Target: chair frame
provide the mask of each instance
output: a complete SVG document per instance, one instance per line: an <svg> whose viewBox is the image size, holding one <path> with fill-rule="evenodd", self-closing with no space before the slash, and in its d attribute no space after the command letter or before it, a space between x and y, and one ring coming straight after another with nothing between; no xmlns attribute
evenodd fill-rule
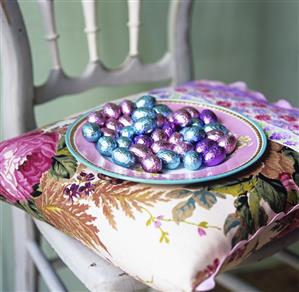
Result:
<svg viewBox="0 0 299 292"><path fill-rule="evenodd" d="M110 70L103 65L98 57L97 34L98 30L96 12L96 0L82 0L82 4L85 21L85 31L87 38L90 59L85 71L81 76L71 77L66 74L61 66L58 45L58 35L55 25L54 0L37 0L40 6L53 63L47 82L39 86L34 86L31 50L26 29L21 11L16 0L0 0L1 40L1 51L0 55L2 67L2 110L1 117L3 128L3 138L7 139L36 128L33 106L55 99L58 97L81 92L97 86L108 85L108 86L135 83L171 80L174 85L181 84L192 79L193 73L190 43L190 31L192 0L172 0L170 6L168 27L169 31L169 49L159 61L153 64L145 64L140 60L138 46L140 19L140 0L128 0L130 49L127 59L118 69ZM18 260L15 269L15 291L36 291L38 286L38 270L52 291L67 291L58 277L53 267L62 266L57 261L51 262L44 255L40 247L40 230L51 243L51 235L60 236L57 231L41 222L36 222L37 229L30 217L16 208L12 208L15 258ZM231 276L221 276L219 282L232 290L245 289L253 291L252 287L248 286ZM298 256L282 251L278 256L283 261L298 269ZM299 232L293 232L278 249L299 239ZM271 247L266 251L271 255L278 250ZM111 278L119 272L116 268L109 274ZM258 253L253 260L259 260ZM69 244L80 244L73 241ZM108 268L109 264L103 265Z"/></svg>

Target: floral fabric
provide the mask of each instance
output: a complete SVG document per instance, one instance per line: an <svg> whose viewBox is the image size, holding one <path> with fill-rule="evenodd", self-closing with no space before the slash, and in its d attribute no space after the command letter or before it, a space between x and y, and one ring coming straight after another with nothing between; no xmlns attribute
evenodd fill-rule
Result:
<svg viewBox="0 0 299 292"><path fill-rule="evenodd" d="M269 141L267 152L259 162L244 172L221 181L215 181L204 184L169 186L150 185L119 180L96 173L80 163L71 155L65 144L65 134L67 126L74 120L75 116L55 124L0 143L0 199L21 208L34 217L49 223L58 229L79 240L100 255L141 281L159 290L174 291L207 290L214 287L214 278L219 272L230 269L240 264L249 256L264 245L286 235L299 227L299 182L298 125L299 113L297 109L282 108L276 105L269 104L262 94L248 90L242 82L229 85L212 81L193 81L181 87L152 90L150 93L160 98L173 97L171 98L195 99L221 105L244 113L260 123L268 135Z"/></svg>

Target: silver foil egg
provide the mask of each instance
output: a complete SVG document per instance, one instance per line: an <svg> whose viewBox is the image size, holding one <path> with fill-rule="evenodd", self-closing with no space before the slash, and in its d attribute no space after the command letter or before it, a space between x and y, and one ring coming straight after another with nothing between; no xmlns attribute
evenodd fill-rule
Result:
<svg viewBox="0 0 299 292"><path fill-rule="evenodd" d="M101 154L104 156L111 156L112 152L116 147L117 149L117 144L114 138L113 138L109 136L103 136L97 141L96 148L99 152Z"/></svg>
<svg viewBox="0 0 299 292"><path fill-rule="evenodd" d="M126 137L130 139L134 139L133 138L135 134L135 130L133 126L125 126L120 132L121 136Z"/></svg>
<svg viewBox="0 0 299 292"><path fill-rule="evenodd" d="M229 134L224 136L223 136L217 141L219 146L223 147L225 149L226 153L227 154L231 154L235 149L237 144L237 140L235 136Z"/></svg>
<svg viewBox="0 0 299 292"><path fill-rule="evenodd" d="M92 142L97 142L98 140L102 135L102 133L98 125L94 123L87 123L82 126L82 134L87 141Z"/></svg>
<svg viewBox="0 0 299 292"><path fill-rule="evenodd" d="M135 165L136 161L134 154L130 152L127 148L120 147L113 150L111 155L112 157L112 161L116 164L123 167L128 168L132 167Z"/></svg>
<svg viewBox="0 0 299 292"><path fill-rule="evenodd" d="M155 105L156 101L154 97L150 95L145 95L141 97L135 102L137 108L143 108L141 107L149 108L153 108Z"/></svg>
<svg viewBox="0 0 299 292"><path fill-rule="evenodd" d="M158 104L160 105L156 105L154 108L154 111L158 114L160 114L164 116L165 117L169 116L172 112L172 110L167 106L163 104Z"/></svg>
<svg viewBox="0 0 299 292"><path fill-rule="evenodd" d="M138 109L134 110L131 117L134 122L140 119L145 117L153 119L157 118L156 117L156 113L153 109L142 107L140 108L136 108Z"/></svg>
<svg viewBox="0 0 299 292"><path fill-rule="evenodd" d="M132 143L131 139L122 136L118 138L117 139L116 141L119 147L128 148L129 148Z"/></svg>
<svg viewBox="0 0 299 292"><path fill-rule="evenodd" d="M204 131L207 132L214 130L218 130L224 132L222 133L227 134L228 132L227 128L223 125L219 123L210 123L212 124L208 124L204 126Z"/></svg>
<svg viewBox="0 0 299 292"><path fill-rule="evenodd" d="M203 126L204 128L204 124L205 125L203 121L198 118L193 118L191 121L191 125L193 126L197 126L202 128Z"/></svg>
<svg viewBox="0 0 299 292"><path fill-rule="evenodd" d="M202 155L199 153L195 151L188 151L184 156L183 160L184 166L186 169L194 171L194 170L198 170L202 165Z"/></svg>
<svg viewBox="0 0 299 292"><path fill-rule="evenodd" d="M159 157L162 161L163 167L167 169L171 169L172 170L178 168L178 167L180 164L180 156L175 152L171 150L161 150L157 153L158 159Z"/></svg>
<svg viewBox="0 0 299 292"><path fill-rule="evenodd" d="M188 128L183 132L184 141L191 142L197 142L202 140L205 138L206 134L202 129L201 127L196 126L192 126Z"/></svg>
<svg viewBox="0 0 299 292"><path fill-rule="evenodd" d="M151 118L145 117L139 119L134 123L134 127L136 134L146 134L150 133L157 127L156 122L156 120Z"/></svg>
<svg viewBox="0 0 299 292"><path fill-rule="evenodd" d="M159 159L156 155L150 154L143 159L142 158L141 164L142 168L147 172L152 173L158 173L162 171L162 163L161 159Z"/></svg>

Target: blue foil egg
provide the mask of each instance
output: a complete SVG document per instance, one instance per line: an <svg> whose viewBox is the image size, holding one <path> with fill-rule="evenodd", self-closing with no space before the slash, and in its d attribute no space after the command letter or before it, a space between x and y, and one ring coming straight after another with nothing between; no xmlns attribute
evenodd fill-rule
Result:
<svg viewBox="0 0 299 292"><path fill-rule="evenodd" d="M201 127L196 126L192 126L188 128L186 128L182 134L183 134L184 141L191 142L196 142L200 141L205 138L206 134L202 129Z"/></svg>
<svg viewBox="0 0 299 292"><path fill-rule="evenodd" d="M165 117L169 116L172 112L172 110L167 106L163 104L158 104L160 105L156 105L154 108L154 111L158 114L160 114L164 116Z"/></svg>
<svg viewBox="0 0 299 292"><path fill-rule="evenodd" d="M128 148L129 148L132 143L132 142L129 138L125 137L121 136L123 137L119 137L116 141L119 147Z"/></svg>
<svg viewBox="0 0 299 292"><path fill-rule="evenodd" d="M94 143L98 141L98 139L102 136L102 132L101 132L99 127L97 124L93 123L87 123L83 125L82 130L82 134L86 140L90 142L94 142Z"/></svg>
<svg viewBox="0 0 299 292"><path fill-rule="evenodd" d="M162 163L164 168L169 169L176 169L180 164L180 157L176 152L169 150L161 150L157 153L157 157L161 159Z"/></svg>
<svg viewBox="0 0 299 292"><path fill-rule="evenodd" d="M129 168L135 165L136 161L134 154L130 152L127 148L121 147L117 148L112 151L112 161L116 164L123 167L128 168Z"/></svg>
<svg viewBox="0 0 299 292"><path fill-rule="evenodd" d="M203 126L204 128L204 124L205 125L203 121L197 118L193 118L191 121L191 125L193 126L197 126L202 128Z"/></svg>
<svg viewBox="0 0 299 292"><path fill-rule="evenodd" d="M151 118L145 117L143 117L135 122L134 125L135 132L138 134L143 134L150 133L157 127L156 120Z"/></svg>
<svg viewBox="0 0 299 292"><path fill-rule="evenodd" d="M156 118L156 112L154 110L149 108L141 107L142 108L137 108L137 109L133 111L132 115L132 119L134 122L142 118L146 117L154 119Z"/></svg>
<svg viewBox="0 0 299 292"><path fill-rule="evenodd" d="M97 141L96 148L99 152L101 154L104 156L111 156L113 150L117 147L117 143L116 143L115 139L109 136L103 136Z"/></svg>
<svg viewBox="0 0 299 292"><path fill-rule="evenodd" d="M213 130L217 130L221 131L225 134L229 133L228 132L227 128L223 125L219 123L210 123L212 124L208 124L204 126L204 130L205 132L209 132Z"/></svg>
<svg viewBox="0 0 299 292"><path fill-rule="evenodd" d="M135 134L135 130L133 126L127 126L123 128L120 132L120 133L122 137L126 137L130 139L132 139L133 138Z"/></svg>
<svg viewBox="0 0 299 292"><path fill-rule="evenodd" d="M143 108L141 107L149 108L153 108L155 105L156 101L154 97L150 95L145 95L141 97L135 102L137 108Z"/></svg>
<svg viewBox="0 0 299 292"><path fill-rule="evenodd" d="M199 169L202 165L202 155L199 153L195 151L188 151L185 155L183 159L184 166L186 169L194 171L195 170Z"/></svg>

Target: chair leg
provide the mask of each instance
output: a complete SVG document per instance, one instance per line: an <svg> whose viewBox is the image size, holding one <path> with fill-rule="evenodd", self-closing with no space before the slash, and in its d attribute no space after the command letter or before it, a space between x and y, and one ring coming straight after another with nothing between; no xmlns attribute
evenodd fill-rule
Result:
<svg viewBox="0 0 299 292"><path fill-rule="evenodd" d="M38 273L30 256L27 250L27 241L39 241L39 235L37 230L32 220L26 213L21 210L17 208L13 207L12 210L13 232L14 240L14 252L15 262L14 277L15 287L14 291L23 292L36 292L38 289Z"/></svg>

